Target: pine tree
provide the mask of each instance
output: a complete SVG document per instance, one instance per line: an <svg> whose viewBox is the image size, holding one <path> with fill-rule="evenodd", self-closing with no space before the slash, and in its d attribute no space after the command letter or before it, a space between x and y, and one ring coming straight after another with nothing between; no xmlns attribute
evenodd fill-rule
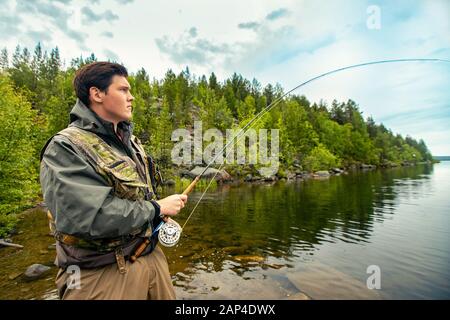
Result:
<svg viewBox="0 0 450 320"><path fill-rule="evenodd" d="M8 70L9 66L9 58L7 49L6 47L2 49L0 55L0 70L1 72L5 72Z"/></svg>

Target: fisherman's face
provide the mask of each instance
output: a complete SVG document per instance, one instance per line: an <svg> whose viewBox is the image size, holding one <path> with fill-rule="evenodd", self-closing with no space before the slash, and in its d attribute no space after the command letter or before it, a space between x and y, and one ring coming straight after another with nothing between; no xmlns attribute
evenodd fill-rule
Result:
<svg viewBox="0 0 450 320"><path fill-rule="evenodd" d="M125 77L117 75L113 75L112 82L105 93L102 102L103 110L106 114L108 119L113 122L118 123L122 121L129 121L132 116L132 102L134 99L130 92L131 87L129 83Z"/></svg>

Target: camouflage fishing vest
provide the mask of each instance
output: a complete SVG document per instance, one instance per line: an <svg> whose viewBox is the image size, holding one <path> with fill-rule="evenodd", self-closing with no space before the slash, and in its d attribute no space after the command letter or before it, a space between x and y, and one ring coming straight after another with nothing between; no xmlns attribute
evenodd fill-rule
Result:
<svg viewBox="0 0 450 320"><path fill-rule="evenodd" d="M115 196L123 199L134 200L151 200L155 198L156 184L155 180L160 180L160 175L153 160L148 158L139 140L134 136L131 137L131 143L137 150L143 159L144 165L136 164L131 158L116 151L97 135L91 132L75 127L68 127L57 134L67 137L82 153L98 174L102 176L113 189ZM120 246L133 240L135 236L143 232L141 229L133 230L129 235L113 239L87 240L64 234L56 231L56 226L53 219L53 216L49 210L48 215L50 228L56 239L67 245L103 252L109 252ZM141 174L145 175L145 181L142 181L138 171L137 165L140 165Z"/></svg>
<svg viewBox="0 0 450 320"><path fill-rule="evenodd" d="M140 153L143 157L145 174L145 182L140 177L135 162L127 156L117 152L96 134L76 127L69 127L57 133L66 137L75 145L79 148L91 165L95 168L96 172L104 178L113 189L116 196L120 198L131 200L136 200L145 199L146 195L152 193L151 186L151 182L148 171L148 161L145 152L136 137L132 136L131 141L133 145Z"/></svg>

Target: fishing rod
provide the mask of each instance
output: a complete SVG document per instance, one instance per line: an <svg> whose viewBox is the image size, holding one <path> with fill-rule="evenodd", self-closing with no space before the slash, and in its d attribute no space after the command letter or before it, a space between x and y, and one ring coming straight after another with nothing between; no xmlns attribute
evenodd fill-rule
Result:
<svg viewBox="0 0 450 320"><path fill-rule="evenodd" d="M323 73L307 80L301 83L276 99L257 114L236 134L232 138L215 156L202 171L199 175L197 175L187 188L183 191L182 195L187 195L193 190L195 186L201 178L212 165L219 156L232 144L239 142L240 140L256 121L260 119L268 112L281 102L284 98L294 91L312 82L327 76L346 70L367 66L391 63L410 62L439 62L450 63L450 60L433 58L412 58L410 59L398 59L374 61L346 66ZM171 247L177 244L181 236L181 232L187 223L201 201L217 175L226 162L223 162L212 178L186 220L182 227L178 223L171 219L166 222L161 222L153 232L152 236L158 234L158 238L162 246ZM133 262L138 258L150 243L150 236L139 247L131 258Z"/></svg>

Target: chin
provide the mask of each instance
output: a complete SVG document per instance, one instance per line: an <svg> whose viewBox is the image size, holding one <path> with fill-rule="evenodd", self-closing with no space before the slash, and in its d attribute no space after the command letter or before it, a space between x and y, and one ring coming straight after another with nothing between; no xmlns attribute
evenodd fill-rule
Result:
<svg viewBox="0 0 450 320"><path fill-rule="evenodd" d="M126 118L125 116L125 121L130 121L132 118L132 114L128 115Z"/></svg>

